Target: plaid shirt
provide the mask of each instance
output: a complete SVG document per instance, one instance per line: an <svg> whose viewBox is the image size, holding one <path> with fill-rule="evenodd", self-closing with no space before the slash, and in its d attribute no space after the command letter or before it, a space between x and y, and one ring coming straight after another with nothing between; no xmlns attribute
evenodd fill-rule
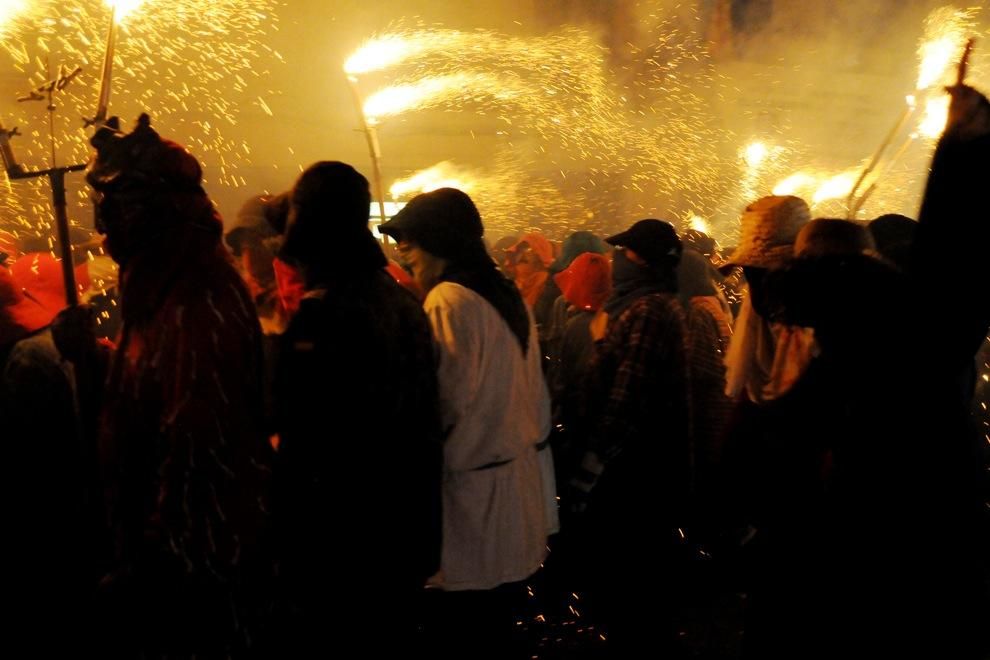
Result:
<svg viewBox="0 0 990 660"><path fill-rule="evenodd" d="M595 359L590 368L589 409L592 430L587 453L573 485L587 492L591 490L607 464L626 452L633 452L637 456L671 457L667 465L658 468L675 470L682 457L688 456L690 420L687 334L684 313L675 295L657 293L646 295L636 301L617 319L611 321L605 337L597 343Z"/></svg>

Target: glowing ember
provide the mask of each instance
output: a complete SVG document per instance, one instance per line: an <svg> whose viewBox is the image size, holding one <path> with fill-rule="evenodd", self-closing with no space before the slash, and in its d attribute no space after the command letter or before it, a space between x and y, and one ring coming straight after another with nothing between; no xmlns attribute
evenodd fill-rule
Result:
<svg viewBox="0 0 990 660"><path fill-rule="evenodd" d="M464 172L458 171L450 161L444 161L424 170L420 171L405 179L396 181L390 188L390 195L396 199L407 196L431 191L446 187L456 188L468 193L474 189L475 184Z"/></svg>
<svg viewBox="0 0 990 660"><path fill-rule="evenodd" d="M941 82L954 63L958 62L969 34L973 27L974 10L962 10L949 6L933 10L926 19L924 34L918 52L920 63L917 90L925 90Z"/></svg>

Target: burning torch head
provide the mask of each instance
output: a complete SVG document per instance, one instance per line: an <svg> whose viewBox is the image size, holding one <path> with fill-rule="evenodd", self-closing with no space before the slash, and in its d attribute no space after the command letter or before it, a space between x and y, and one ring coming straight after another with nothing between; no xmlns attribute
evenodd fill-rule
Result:
<svg viewBox="0 0 990 660"><path fill-rule="evenodd" d="M111 256L123 266L136 253L169 230L185 223L210 232L218 241L223 227L202 185L202 170L198 161L181 145L161 138L151 126L150 117L142 113L134 130L126 135L119 132L119 119L113 117L90 139L97 153L87 168L86 178L94 191L95 229L106 236L106 244Z"/></svg>

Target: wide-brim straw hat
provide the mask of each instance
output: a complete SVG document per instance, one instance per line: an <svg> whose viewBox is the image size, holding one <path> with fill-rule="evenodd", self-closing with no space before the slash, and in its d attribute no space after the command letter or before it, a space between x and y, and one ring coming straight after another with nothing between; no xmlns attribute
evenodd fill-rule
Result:
<svg viewBox="0 0 990 660"><path fill-rule="evenodd" d="M755 201L746 208L740 220L740 237L738 246L721 267L723 271L735 266L753 267L769 269L780 268L793 258L793 245L801 228L809 222L811 218L809 207L805 201L795 196L768 196Z"/></svg>

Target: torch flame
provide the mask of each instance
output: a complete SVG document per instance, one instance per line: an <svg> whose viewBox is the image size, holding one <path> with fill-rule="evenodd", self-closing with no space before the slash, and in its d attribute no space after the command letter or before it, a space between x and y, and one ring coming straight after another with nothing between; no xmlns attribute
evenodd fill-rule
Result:
<svg viewBox="0 0 990 660"><path fill-rule="evenodd" d="M823 182L817 189L812 198L813 206L825 201L846 197L852 192L860 173L858 169L852 169L831 177Z"/></svg>
<svg viewBox="0 0 990 660"><path fill-rule="evenodd" d="M943 7L932 11L926 19L924 35L918 51L920 61L918 81L916 86L918 90L925 90L941 82L952 64L959 60L967 40L967 35L973 25L974 10L960 10L953 7Z"/></svg>
<svg viewBox="0 0 990 660"><path fill-rule="evenodd" d="M348 58L344 65L344 71L349 75L357 75L380 70L390 67L423 50L424 44L420 41L396 35L389 35L368 41Z"/></svg>
<svg viewBox="0 0 990 660"><path fill-rule="evenodd" d="M927 138L935 139L939 138L946 128L948 117L950 98L946 95L927 100L924 116L918 127L918 132L923 136Z"/></svg>
<svg viewBox="0 0 990 660"><path fill-rule="evenodd" d="M745 147L742 153L743 158L750 169L757 169L762 163L768 154L768 149L764 143L760 142L754 142Z"/></svg>
<svg viewBox="0 0 990 660"><path fill-rule="evenodd" d="M2 34L6 25L20 14L26 10L26 4L25 0L0 0L0 34Z"/></svg>
<svg viewBox="0 0 990 660"><path fill-rule="evenodd" d="M106 0L107 5L114 9L114 21L118 24L122 23L124 19L135 11L139 7L143 4L145 0Z"/></svg>
<svg viewBox="0 0 990 660"><path fill-rule="evenodd" d="M459 172L455 166L449 161L443 161L431 167L415 173L409 177L397 181L389 188L390 195L395 199L412 194L430 192L445 187L456 188L469 193L474 186L474 182L465 172Z"/></svg>
<svg viewBox="0 0 990 660"><path fill-rule="evenodd" d="M504 83L500 83L492 77L481 74L469 74L457 73L449 75L428 77L411 83L391 86L382 89L367 98L363 107L364 112L369 121L374 122L383 117L434 106L453 98L471 100L487 95L504 101L516 94Z"/></svg>
<svg viewBox="0 0 990 660"><path fill-rule="evenodd" d="M783 196L794 195L800 191L811 188L816 183L817 179L812 175L802 172L798 172L788 177L779 183L772 191L774 195Z"/></svg>

